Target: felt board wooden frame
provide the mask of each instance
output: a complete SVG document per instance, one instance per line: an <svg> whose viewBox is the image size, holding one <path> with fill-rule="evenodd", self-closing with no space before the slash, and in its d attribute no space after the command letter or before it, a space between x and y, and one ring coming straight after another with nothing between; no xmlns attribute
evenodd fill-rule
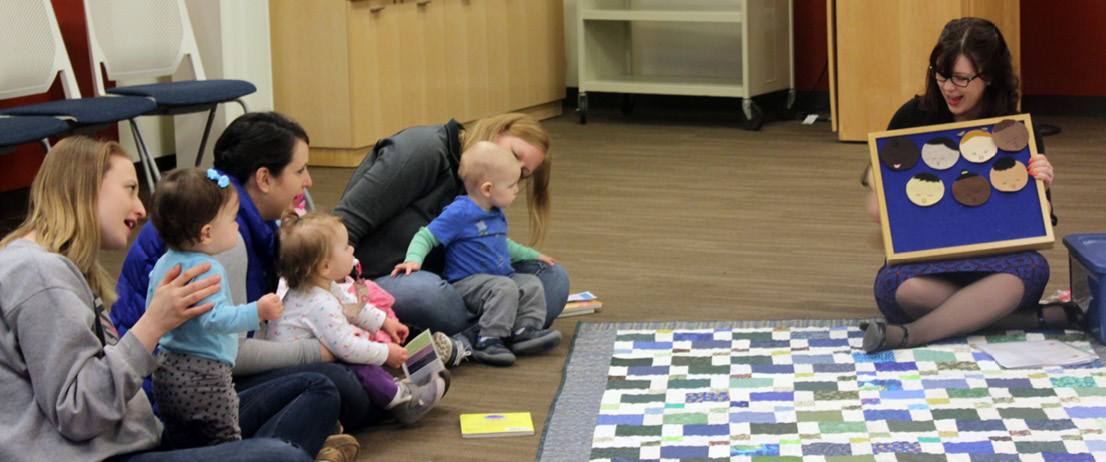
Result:
<svg viewBox="0 0 1106 462"><path fill-rule="evenodd" d="M878 199L883 239L888 264L964 257L1051 248L1055 242L1050 215L1050 208L1042 181L1029 176L1027 185L1016 192L1001 192L992 188L986 203L973 207L963 205L952 196L952 184L964 170L988 178L994 162L1006 154L1025 165L1037 151L1032 123L1028 113L1011 116L869 133L869 145L874 182L873 187ZM880 161L879 149L891 140L906 138L914 142L920 151L926 143L940 137L946 137L959 144L965 134L974 130L982 130L992 134L994 125L1006 119L1011 119L1024 125L1029 135L1026 147L1016 152L999 150L993 158L981 163L968 162L961 154L951 168L940 170L930 167L920 156L912 167L898 171ZM906 196L906 183L917 174L925 172L934 173L942 182L946 194L933 205L922 207L911 202Z"/></svg>

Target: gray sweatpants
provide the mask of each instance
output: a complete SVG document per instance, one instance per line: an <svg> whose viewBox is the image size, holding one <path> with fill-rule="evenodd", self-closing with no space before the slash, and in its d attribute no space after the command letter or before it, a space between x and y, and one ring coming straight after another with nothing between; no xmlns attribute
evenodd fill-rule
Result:
<svg viewBox="0 0 1106 462"><path fill-rule="evenodd" d="M517 273L509 277L480 274L476 274L451 283L462 296L469 310L479 316L480 337L508 338L514 330L524 327L542 328L546 315L546 308L544 288L539 278L530 274Z"/></svg>
<svg viewBox="0 0 1106 462"><path fill-rule="evenodd" d="M151 375L155 400L166 427L166 445L172 448L200 447L241 440L239 423L239 399L232 382L230 366L221 362L196 356L170 353L163 350L158 352L159 368Z"/></svg>

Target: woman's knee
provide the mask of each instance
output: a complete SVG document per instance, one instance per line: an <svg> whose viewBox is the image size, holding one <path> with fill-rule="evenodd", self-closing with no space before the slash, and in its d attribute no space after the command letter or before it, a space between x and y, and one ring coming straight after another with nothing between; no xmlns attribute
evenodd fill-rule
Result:
<svg viewBox="0 0 1106 462"><path fill-rule="evenodd" d="M285 461L298 461L309 462L314 460L314 455L310 455L303 449L289 442L276 438L251 438L243 441L238 456L249 456L248 460L260 462ZM232 460L241 460L235 458Z"/></svg>

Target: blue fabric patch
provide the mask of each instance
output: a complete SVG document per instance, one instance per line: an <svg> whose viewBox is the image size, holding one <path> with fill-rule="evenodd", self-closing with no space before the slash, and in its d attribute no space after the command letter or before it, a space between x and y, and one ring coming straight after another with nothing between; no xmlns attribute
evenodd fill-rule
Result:
<svg viewBox="0 0 1106 462"><path fill-rule="evenodd" d="M640 342L636 341L632 343L634 349L653 350L663 350L661 349L670 350L673 348L672 342Z"/></svg>
<svg viewBox="0 0 1106 462"><path fill-rule="evenodd" d="M935 380L930 380L922 379L922 388L931 390L938 389L966 389L970 388L966 380L957 379Z"/></svg>
<svg viewBox="0 0 1106 462"><path fill-rule="evenodd" d="M732 342L728 340L699 340L691 342L691 348L698 350L721 349L730 350L732 347Z"/></svg>
<svg viewBox="0 0 1106 462"><path fill-rule="evenodd" d="M978 441L976 442L949 442L943 443L944 449L946 453L955 454L971 453L972 454L994 454L994 448L990 441Z"/></svg>
<svg viewBox="0 0 1106 462"><path fill-rule="evenodd" d="M600 414L597 419L596 425L624 425L639 426L643 425L643 415L618 415Z"/></svg>
<svg viewBox="0 0 1106 462"><path fill-rule="evenodd" d="M769 412L735 412L730 414L730 423L777 423L776 417L775 413Z"/></svg>
<svg viewBox="0 0 1106 462"><path fill-rule="evenodd" d="M729 424L717 425L693 424L683 425L683 434L686 436L708 436L729 435Z"/></svg>
<svg viewBox="0 0 1106 462"><path fill-rule="evenodd" d="M885 390L879 392L880 398L886 400L911 400L926 399L925 390Z"/></svg>
<svg viewBox="0 0 1106 462"><path fill-rule="evenodd" d="M794 392L754 392L750 394L750 401L781 401L790 402L794 401Z"/></svg>
<svg viewBox="0 0 1106 462"><path fill-rule="evenodd" d="M789 364L752 364L750 366L753 374L794 374L794 366Z"/></svg>
<svg viewBox="0 0 1106 462"><path fill-rule="evenodd" d="M1006 431L1006 428L1002 420L955 420L958 431L963 432L975 432Z"/></svg>
<svg viewBox="0 0 1106 462"><path fill-rule="evenodd" d="M792 360L793 364L830 364L834 363L834 358L832 354L823 354L819 355L792 355Z"/></svg>
<svg viewBox="0 0 1106 462"><path fill-rule="evenodd" d="M1023 389L1034 388L1030 380L1018 378L1016 379L1007 379L995 378L995 379L986 379L987 387L990 388Z"/></svg>
<svg viewBox="0 0 1106 462"><path fill-rule="evenodd" d="M811 347L845 347L849 346L848 339L840 338L842 339L834 339L828 338L826 339L814 339L808 340L808 345Z"/></svg>
<svg viewBox="0 0 1106 462"><path fill-rule="evenodd" d="M1106 407L1072 407L1064 409L1070 418L1106 418Z"/></svg>
<svg viewBox="0 0 1106 462"><path fill-rule="evenodd" d="M670 366L630 366L627 370L627 376L652 376L656 375L665 376L669 375Z"/></svg>
<svg viewBox="0 0 1106 462"><path fill-rule="evenodd" d="M663 459L677 459L700 458L707 458L709 455L709 446L662 446L660 449L660 457Z"/></svg>
<svg viewBox="0 0 1106 462"><path fill-rule="evenodd" d="M910 412L905 410L864 410L863 412L865 421L871 422L872 421L888 420L897 421L911 421L912 419Z"/></svg>

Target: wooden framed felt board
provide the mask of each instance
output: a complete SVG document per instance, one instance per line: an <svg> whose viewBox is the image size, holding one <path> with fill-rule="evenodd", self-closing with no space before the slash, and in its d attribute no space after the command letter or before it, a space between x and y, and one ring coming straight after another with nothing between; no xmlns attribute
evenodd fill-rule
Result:
<svg viewBox="0 0 1106 462"><path fill-rule="evenodd" d="M1030 115L1021 115L870 133L869 144L875 191L878 199L885 250L889 264L1012 252L1024 250L1051 248L1055 241L1043 182L1028 175L1027 166L1031 157L1037 153Z"/></svg>

